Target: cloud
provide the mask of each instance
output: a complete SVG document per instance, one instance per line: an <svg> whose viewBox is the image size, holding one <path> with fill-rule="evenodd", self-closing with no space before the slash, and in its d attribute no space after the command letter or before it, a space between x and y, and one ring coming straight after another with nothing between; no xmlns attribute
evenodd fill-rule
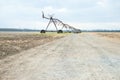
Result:
<svg viewBox="0 0 120 80"><path fill-rule="evenodd" d="M94 30L101 29L105 30L103 29L110 30L119 30L120 28L120 23L114 23L116 22L110 23L81 23L77 22L71 23L72 22L68 23L76 28L78 28L84 30Z"/></svg>
<svg viewBox="0 0 120 80"><path fill-rule="evenodd" d="M104 8L106 8L107 7L109 3L108 0L101 0L97 2L98 5Z"/></svg>
<svg viewBox="0 0 120 80"><path fill-rule="evenodd" d="M45 7L41 10L47 13L54 13L58 14L59 12L59 14L64 13L68 11L66 8L54 8L51 6L47 6Z"/></svg>
<svg viewBox="0 0 120 80"><path fill-rule="evenodd" d="M44 20L43 20L41 16L41 12L44 11L46 16L49 17L48 14L55 14L54 17L59 19L66 23L68 22L75 23L106 23L119 23L120 21L120 0L73 0L63 0L65 1L57 0L0 0L0 26L18 26L25 27L28 25L31 27L33 27L37 25L40 26L44 26L46 25L42 23L46 23L47 24L47 20ZM86 25L85 27L87 27ZM39 23L41 24L38 24Z"/></svg>

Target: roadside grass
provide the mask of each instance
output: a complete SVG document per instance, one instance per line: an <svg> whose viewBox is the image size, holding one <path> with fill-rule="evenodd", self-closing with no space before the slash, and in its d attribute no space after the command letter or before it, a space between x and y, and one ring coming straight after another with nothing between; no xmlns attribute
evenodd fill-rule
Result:
<svg viewBox="0 0 120 80"><path fill-rule="evenodd" d="M58 34L54 32L50 33L52 32L50 32L43 34L42 34L38 32L9 32L7 33L0 33L0 59L2 59L8 56L16 54L24 50L26 50L34 47L39 46L46 43L54 40L57 39L64 37L64 36L68 35L68 33Z"/></svg>

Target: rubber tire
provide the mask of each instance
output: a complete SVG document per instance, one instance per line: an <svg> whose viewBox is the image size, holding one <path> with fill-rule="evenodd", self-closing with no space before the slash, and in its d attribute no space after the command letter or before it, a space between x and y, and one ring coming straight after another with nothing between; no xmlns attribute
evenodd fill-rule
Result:
<svg viewBox="0 0 120 80"><path fill-rule="evenodd" d="M62 30L58 30L57 33L63 33L63 31Z"/></svg>
<svg viewBox="0 0 120 80"><path fill-rule="evenodd" d="M46 33L46 31L45 30L41 30L40 33Z"/></svg>

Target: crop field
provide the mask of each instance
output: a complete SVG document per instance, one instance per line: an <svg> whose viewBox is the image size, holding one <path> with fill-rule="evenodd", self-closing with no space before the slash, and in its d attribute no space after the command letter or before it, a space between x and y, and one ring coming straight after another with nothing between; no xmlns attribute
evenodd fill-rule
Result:
<svg viewBox="0 0 120 80"><path fill-rule="evenodd" d="M41 45L54 40L57 39L58 39L66 35L67 34L62 34L52 33L42 34L35 32L1 32L0 35L0 59L1 59L9 55L12 55L20 52L24 50L25 50Z"/></svg>

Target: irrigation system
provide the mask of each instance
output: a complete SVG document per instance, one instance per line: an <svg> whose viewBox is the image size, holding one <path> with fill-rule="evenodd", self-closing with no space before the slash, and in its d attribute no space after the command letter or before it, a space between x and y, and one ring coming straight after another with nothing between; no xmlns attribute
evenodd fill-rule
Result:
<svg viewBox="0 0 120 80"><path fill-rule="evenodd" d="M49 20L48 24L47 25L46 29L43 29L39 32L43 33L47 33L46 32L50 24L53 23L56 29L56 32L59 33L63 33L63 29L64 27L67 31L68 29L68 32L81 33L81 30L79 29L74 28L74 27L64 23L60 20L56 18L52 18L54 17L51 15L48 17L47 18L44 14L44 12L42 12L42 18L45 19ZM61 29L58 30L58 26L61 26Z"/></svg>

